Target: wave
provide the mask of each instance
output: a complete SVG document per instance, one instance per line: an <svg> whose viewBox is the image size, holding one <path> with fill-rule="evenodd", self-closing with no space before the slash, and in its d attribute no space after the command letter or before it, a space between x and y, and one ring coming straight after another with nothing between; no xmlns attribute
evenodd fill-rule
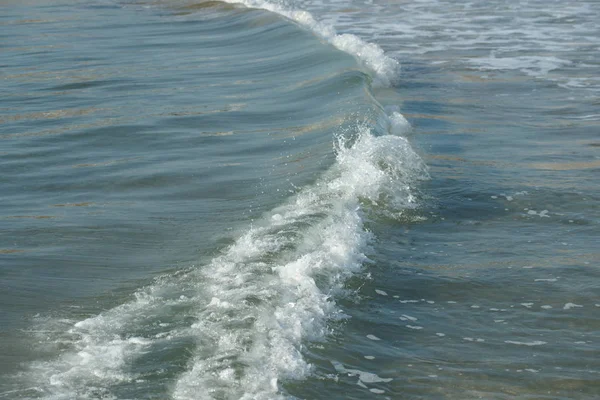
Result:
<svg viewBox="0 0 600 400"><path fill-rule="evenodd" d="M106 388L143 382L150 377L148 372L137 366L149 355L187 352L191 355L184 370L171 372L166 365L162 366L165 380L172 374L177 375L172 393L174 399L197 399L199 393L206 393L205 398L271 399L281 397L280 381L306 378L312 367L303 357L304 343L322 340L329 332L327 321L343 317L334 300L344 293L344 282L368 261L367 252L372 235L365 227L366 204L379 204L387 210L403 211L417 206L413 188L416 182L427 177L427 168L405 138L393 135L375 136L364 125L351 147L342 140L338 141L336 163L318 182L302 190L285 204L268 213L221 254L208 264L184 273L161 277L153 284L137 292L133 300L101 314L75 323L66 330L67 337L62 339L73 347L56 360L35 363L28 373L38 382L46 382L47 386L36 386L36 391L43 397L54 399L81 398L118 398Z"/></svg>
<svg viewBox="0 0 600 400"><path fill-rule="evenodd" d="M308 184L239 233L234 242L206 264L163 276L136 292L129 301L92 317L78 321L56 319L44 322L40 340L48 340L48 332L59 356L50 360L33 362L19 378L30 397L53 399L136 398L144 388L154 395L163 391L175 399L268 399L288 397L281 382L306 378L314 368L305 357L306 343L324 340L330 332L330 320L345 318L335 301L346 293L344 283L370 261L368 255L373 236L365 226L370 214L379 212L394 217L418 206L416 187L419 181L427 178L427 167L402 135L410 128L407 122L396 110L387 115L381 111L380 119L370 125L361 121L367 117L356 116L357 122L339 131L334 146L335 161L314 183ZM390 84L397 71L397 64L374 45L370 45L351 35L337 35L334 30L318 23L306 12L285 10L269 3L243 2L247 5L275 12L311 28L338 48L352 53L376 74L375 82Z"/></svg>

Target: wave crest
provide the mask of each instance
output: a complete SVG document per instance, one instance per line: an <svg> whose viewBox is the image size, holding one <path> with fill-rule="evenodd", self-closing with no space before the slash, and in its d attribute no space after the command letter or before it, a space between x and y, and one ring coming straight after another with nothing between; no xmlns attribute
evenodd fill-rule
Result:
<svg viewBox="0 0 600 400"><path fill-rule="evenodd" d="M316 20L309 12L301 10L293 10L272 2L264 0L223 0L231 4L241 4L247 7L262 9L281 15L289 19L310 30L319 37L325 40L340 50L352 55L368 70L373 73L374 83L377 86L390 86L395 83L400 71L400 65L398 61L386 55L382 49L376 44L366 42L360 38L352 34L338 34L334 27Z"/></svg>

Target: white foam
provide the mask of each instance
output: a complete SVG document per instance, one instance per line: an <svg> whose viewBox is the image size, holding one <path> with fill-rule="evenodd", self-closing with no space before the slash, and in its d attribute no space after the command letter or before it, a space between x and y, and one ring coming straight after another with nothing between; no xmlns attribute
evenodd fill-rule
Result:
<svg viewBox="0 0 600 400"><path fill-rule="evenodd" d="M538 212L534 210L528 210L528 215L537 215L540 217L544 218L548 218L551 216L547 215L549 210L543 210L539 212Z"/></svg>
<svg viewBox="0 0 600 400"><path fill-rule="evenodd" d="M590 60L596 60L597 49L594 40L597 36L598 7L593 7L594 1L564 2L548 2L530 1L512 2L508 8L505 1L496 0L466 5L461 2L430 0L419 1L363 2L352 2L351 7L354 11L348 11L348 2L339 1L305 0L301 2L322 19L346 31L359 35L366 40L378 39L386 45L386 51L399 59L417 59L436 65L449 65L451 69L462 56L465 66L482 71L479 76L484 79L492 79L499 75L516 73L556 82L561 86L579 92L583 90L597 93L600 89L600 80L597 76L596 67ZM573 23L554 23L548 15L561 15L566 8L573 18ZM481 13L492 13L494 17L482 16Z"/></svg>
<svg viewBox="0 0 600 400"><path fill-rule="evenodd" d="M518 70L523 72L530 76L537 77L545 77L549 72L572 64L571 61L562 59L552 56L528 56L506 57L498 57L493 53L488 57L484 57L469 59L468 62L481 70Z"/></svg>
<svg viewBox="0 0 600 400"><path fill-rule="evenodd" d="M412 316L410 316L406 314L401 314L403 315L399 318L404 321L409 320L415 322L413 321L417 321L417 318Z"/></svg>
<svg viewBox="0 0 600 400"><path fill-rule="evenodd" d="M584 305L580 305L573 303L566 303L563 308L564 310L568 310L574 308L582 308L583 306Z"/></svg>
<svg viewBox="0 0 600 400"><path fill-rule="evenodd" d="M397 106L387 106L385 109L388 116L387 125L388 123L388 130L391 134L401 136L406 136L412 131L412 127L408 121L400 112L400 108Z"/></svg>
<svg viewBox="0 0 600 400"><path fill-rule="evenodd" d="M345 368L343 364L339 362L335 361L330 361L336 370L340 373L344 373L350 376L358 376L360 382L365 383L387 383L392 381L392 378L382 378L377 375L373 373L368 372L355 369L349 369Z"/></svg>
<svg viewBox="0 0 600 400"><path fill-rule="evenodd" d="M538 346L547 344L547 342L541 341L524 342L516 341L505 341L505 343L510 344L528 346Z"/></svg>
<svg viewBox="0 0 600 400"><path fill-rule="evenodd" d="M362 65L374 74L374 84L382 86L390 86L397 78L400 67L398 61L385 55L383 50L375 44L366 42L357 36L350 34L338 34L333 26L318 21L307 11L291 9L271 1L265 0L225 0L226 2L234 4L242 4L250 8L255 8L262 9L279 14L289 19L310 30L319 37L325 40L337 48L356 57Z"/></svg>
<svg viewBox="0 0 600 400"><path fill-rule="evenodd" d="M37 385L37 390L43 398L57 400L77 398L84 399L104 398L109 399L116 398L109 393L107 387L136 380L138 376L127 368L128 361L142 354L156 341L163 341L165 337L159 338L144 337L136 334L136 324L146 316L154 314L158 308L169 307L175 303L169 302L155 303L156 287L147 292L143 290L136 294L135 300L93 317L77 322L62 320L46 322L48 329L61 333L55 340L59 346L69 345L71 350L62 352L56 360L34 362L22 378ZM49 337L45 332L40 340L48 341Z"/></svg>

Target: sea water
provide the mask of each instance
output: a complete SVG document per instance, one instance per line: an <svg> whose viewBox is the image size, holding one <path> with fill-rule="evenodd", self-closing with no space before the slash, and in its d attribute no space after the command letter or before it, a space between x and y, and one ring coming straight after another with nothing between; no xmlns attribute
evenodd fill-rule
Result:
<svg viewBox="0 0 600 400"><path fill-rule="evenodd" d="M230 2L33 0L1 3L0 194L0 399L423 399L594 398L600 396L600 74L600 5L594 1L293 1L234 0Z"/></svg>

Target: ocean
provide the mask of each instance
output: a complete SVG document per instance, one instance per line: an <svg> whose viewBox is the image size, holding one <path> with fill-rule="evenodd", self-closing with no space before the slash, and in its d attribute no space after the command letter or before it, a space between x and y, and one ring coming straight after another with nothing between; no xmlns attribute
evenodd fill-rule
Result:
<svg viewBox="0 0 600 400"><path fill-rule="evenodd" d="M600 399L600 5L597 1L413 0L232 0L228 2L183 0L6 0L0 8L0 399L223 399Z"/></svg>

